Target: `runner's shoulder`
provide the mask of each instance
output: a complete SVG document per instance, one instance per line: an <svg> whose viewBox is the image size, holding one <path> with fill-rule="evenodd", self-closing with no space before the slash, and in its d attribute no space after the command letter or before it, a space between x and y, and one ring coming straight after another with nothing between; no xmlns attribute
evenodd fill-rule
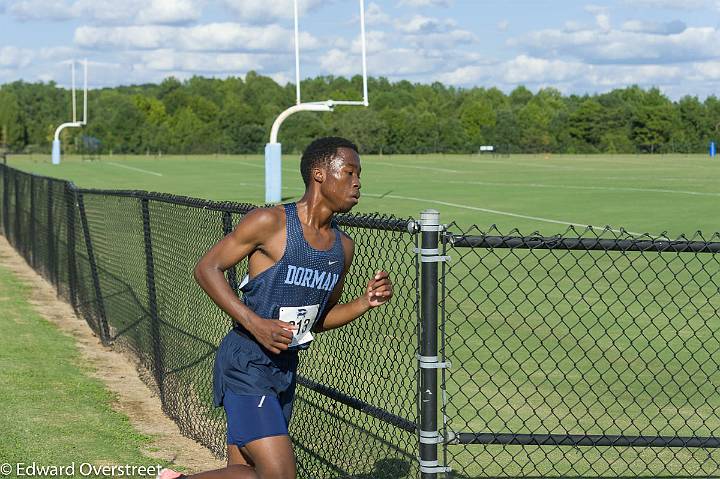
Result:
<svg viewBox="0 0 720 479"><path fill-rule="evenodd" d="M249 232L255 236L267 237L265 236L272 235L285 228L285 213L282 205L266 207L253 209L244 216L241 222L243 230Z"/></svg>

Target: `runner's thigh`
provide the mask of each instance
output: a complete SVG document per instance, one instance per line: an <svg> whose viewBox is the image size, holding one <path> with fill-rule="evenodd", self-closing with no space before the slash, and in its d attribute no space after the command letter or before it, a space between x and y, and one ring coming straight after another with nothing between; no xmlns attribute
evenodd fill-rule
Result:
<svg viewBox="0 0 720 479"><path fill-rule="evenodd" d="M255 469L260 479L296 479L296 471L295 458L290 439L288 435L278 435L259 439L248 443L243 449L255 465Z"/></svg>

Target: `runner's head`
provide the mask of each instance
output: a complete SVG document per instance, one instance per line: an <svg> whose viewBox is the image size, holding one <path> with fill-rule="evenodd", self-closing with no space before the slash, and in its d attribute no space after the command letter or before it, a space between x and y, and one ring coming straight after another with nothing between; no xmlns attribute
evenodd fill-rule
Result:
<svg viewBox="0 0 720 479"><path fill-rule="evenodd" d="M314 140L305 150L301 160L301 174L306 187L306 192L317 192L328 202L333 211L340 212L347 212L358 202L360 195L360 179L361 167L357 146L348 140L338 137L325 137Z"/></svg>

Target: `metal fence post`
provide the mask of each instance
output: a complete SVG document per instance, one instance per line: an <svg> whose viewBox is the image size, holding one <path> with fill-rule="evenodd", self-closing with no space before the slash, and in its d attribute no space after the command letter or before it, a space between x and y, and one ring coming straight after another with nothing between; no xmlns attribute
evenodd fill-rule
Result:
<svg viewBox="0 0 720 479"><path fill-rule="evenodd" d="M97 312L99 323L100 337L103 344L107 346L110 342L110 337L103 297L100 285L98 272L94 255L93 247L89 230L84 203L83 194L78 192L77 196L78 208L83 229L83 233L88 257L96 300Z"/></svg>
<svg viewBox="0 0 720 479"><path fill-rule="evenodd" d="M47 241L48 255L46 267L50 282L57 287L55 279L56 264L54 231L53 216L53 207L54 203L52 183L47 178L45 182L47 194L47 204L46 227Z"/></svg>
<svg viewBox="0 0 720 479"><path fill-rule="evenodd" d="M165 399L163 379L164 373L164 366L157 305L152 242L149 207L149 199L145 196L141 201L146 263L146 280L148 296L149 309L151 317L151 321L150 325L153 349L153 366L154 375L163 408L165 407Z"/></svg>
<svg viewBox="0 0 720 479"><path fill-rule="evenodd" d="M421 263L421 317L418 360L420 369L419 408L420 416L419 445L421 479L436 479L438 473L448 473L450 469L438 463L438 445L444 441L438 433L438 383L437 370L450 365L438 361L438 263L447 259L440 255L438 250L440 226L438 210L428 209L420 214L421 247L419 251Z"/></svg>
<svg viewBox="0 0 720 479"><path fill-rule="evenodd" d="M20 208L21 200L20 202L19 183L19 176L16 172L13 176L14 176L14 199L15 203L14 212L14 223L13 232L14 240L13 245L16 249L20 250L22 246L22 237L20 233L20 220L21 212Z"/></svg>
<svg viewBox="0 0 720 479"><path fill-rule="evenodd" d="M10 170L5 166L3 166L3 188L2 219L2 223L3 233L9 241L8 233L9 227L9 219L8 214L9 208L8 204L9 200L8 186L9 182L8 175Z"/></svg>
<svg viewBox="0 0 720 479"><path fill-rule="evenodd" d="M28 258L29 262L33 269L37 269L36 262L37 255L36 234L35 228L36 216L35 196L36 182L35 176L34 175L30 177L30 208L29 231L29 248L30 252Z"/></svg>
<svg viewBox="0 0 720 479"><path fill-rule="evenodd" d="M66 199L67 235L66 234L68 270L68 285L71 305L77 314L78 310L77 291L77 275L76 252L75 210L76 206L76 195L77 189L72 182L67 182L65 195Z"/></svg>

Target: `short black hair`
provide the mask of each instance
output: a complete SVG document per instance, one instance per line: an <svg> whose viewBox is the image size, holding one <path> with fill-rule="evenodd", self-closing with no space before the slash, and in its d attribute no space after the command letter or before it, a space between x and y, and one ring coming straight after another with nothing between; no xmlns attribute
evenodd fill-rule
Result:
<svg viewBox="0 0 720 479"><path fill-rule="evenodd" d="M356 145L347 139L339 137L323 137L315 140L308 145L302 155L300 169L303 180L306 187L310 184L311 170L320 164L327 165L332 158L336 155L339 148L348 148L358 153L358 149Z"/></svg>

